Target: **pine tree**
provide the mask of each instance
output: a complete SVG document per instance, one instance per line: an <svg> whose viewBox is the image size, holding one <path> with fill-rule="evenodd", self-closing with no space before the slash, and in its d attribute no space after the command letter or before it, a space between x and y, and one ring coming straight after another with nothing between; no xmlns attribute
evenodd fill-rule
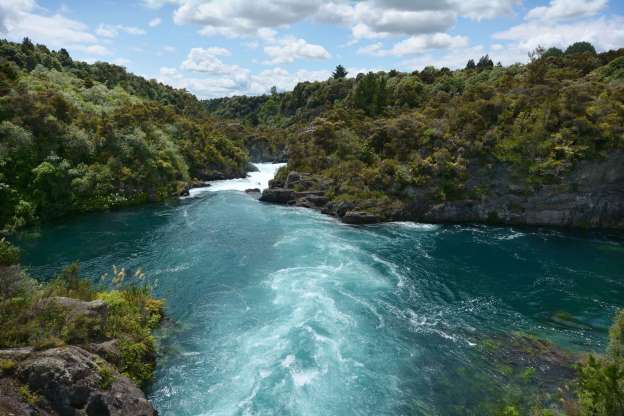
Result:
<svg viewBox="0 0 624 416"><path fill-rule="evenodd" d="M348 73L345 68L341 65L338 65L332 75L332 78L335 79L345 79L348 74Z"/></svg>

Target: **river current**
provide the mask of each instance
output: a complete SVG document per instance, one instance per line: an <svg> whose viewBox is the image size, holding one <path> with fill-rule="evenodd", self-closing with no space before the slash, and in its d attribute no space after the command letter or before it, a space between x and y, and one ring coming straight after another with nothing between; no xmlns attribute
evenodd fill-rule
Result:
<svg viewBox="0 0 624 416"><path fill-rule="evenodd" d="M177 202L84 216L23 235L18 243L25 251L24 261L33 275L49 277L73 260L79 260L85 275L100 276L116 265L131 269L142 268L159 296L166 299L170 322L158 333L159 357L156 377L147 394L162 416L219 415L437 415L476 414L479 404L504 388L504 381L485 388L479 384L498 374L497 364L483 358L481 346L489 337L521 332L545 338L569 350L603 351L610 321L617 308L624 306L624 239L602 233L580 234L554 230L396 223L359 227L347 226L312 210L263 204L240 190L265 187L277 166L262 164L249 179L217 182Z"/></svg>

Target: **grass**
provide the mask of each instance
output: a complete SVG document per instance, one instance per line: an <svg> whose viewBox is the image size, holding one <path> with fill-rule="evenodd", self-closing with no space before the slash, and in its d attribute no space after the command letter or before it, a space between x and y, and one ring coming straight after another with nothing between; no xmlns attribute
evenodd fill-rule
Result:
<svg viewBox="0 0 624 416"><path fill-rule="evenodd" d="M39 283L20 270L19 266L5 267L0 271L0 348L11 348L31 346L38 350L42 350L69 345L82 345L93 342L100 342L104 339L118 339L122 360L117 370L142 386L152 379L155 363L155 342L151 332L159 325L164 313L164 302L151 297L151 286L144 283L144 274L139 271L131 275L123 269L114 268L112 276L102 276L105 283L101 288L81 277L78 264L72 264L49 283ZM108 307L107 319L103 321L94 317L74 316L52 300L59 296L68 297L85 301L102 300ZM13 252L4 240L0 240L0 253ZM0 369L4 374L11 366L3 360L0 364ZM108 370L104 368L102 376L105 385L109 383Z"/></svg>

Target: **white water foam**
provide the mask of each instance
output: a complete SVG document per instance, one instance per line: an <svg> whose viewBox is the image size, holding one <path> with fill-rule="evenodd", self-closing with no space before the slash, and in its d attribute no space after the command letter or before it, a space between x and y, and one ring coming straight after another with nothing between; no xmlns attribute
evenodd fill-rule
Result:
<svg viewBox="0 0 624 416"><path fill-rule="evenodd" d="M391 222L390 224L392 224L403 227L416 230L425 231L433 231L437 230L441 227L440 226L436 224L431 224L419 223L404 221L399 221L395 222Z"/></svg>
<svg viewBox="0 0 624 416"><path fill-rule="evenodd" d="M268 183L275 175L278 169L286 164L282 163L258 163L253 165L259 170L255 172L249 172L246 178L233 179L229 180L219 180L208 182L209 186L205 187L195 188L189 191L190 197L194 197L200 194L207 192L230 191L228 190L239 191L243 191L256 188L262 190L268 188Z"/></svg>

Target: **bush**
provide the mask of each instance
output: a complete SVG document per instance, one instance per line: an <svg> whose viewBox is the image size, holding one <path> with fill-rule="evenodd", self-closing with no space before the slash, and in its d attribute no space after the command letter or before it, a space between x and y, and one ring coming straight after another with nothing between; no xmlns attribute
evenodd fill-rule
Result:
<svg viewBox="0 0 624 416"><path fill-rule="evenodd" d="M50 283L37 285L16 266L7 270L11 273L0 273L0 348L31 346L38 350L42 350L67 345L79 345L99 341L103 338L113 338L118 339L122 360L118 370L142 385L152 378L155 360L155 345L152 332L162 320L164 303L151 297L151 288L143 283L144 275L140 270L128 276L124 269L115 268L111 277L105 276L107 284L113 286L114 290L97 291L90 281L79 276L79 265L75 263L69 266ZM106 325L99 319L82 316L70 317L65 309L50 298L60 296L84 300L101 299L108 305ZM101 374L104 385L111 384L104 367ZM1 362L3 372L9 365Z"/></svg>
<svg viewBox="0 0 624 416"><path fill-rule="evenodd" d="M597 358L591 355L584 364L578 366L579 378L578 397L582 415L603 416L624 416L624 410L624 318L624 310L620 310L616 316L615 321L610 330L609 337L609 344L606 358Z"/></svg>
<svg viewBox="0 0 624 416"><path fill-rule="evenodd" d="M17 264L20 262L20 250L16 247L12 245L7 241L3 237L0 241L0 266L9 266Z"/></svg>
<svg viewBox="0 0 624 416"><path fill-rule="evenodd" d="M576 42L568 47L565 52L566 55L573 55L585 53L588 53L592 55L596 55L596 51L594 47L591 43L587 42Z"/></svg>

